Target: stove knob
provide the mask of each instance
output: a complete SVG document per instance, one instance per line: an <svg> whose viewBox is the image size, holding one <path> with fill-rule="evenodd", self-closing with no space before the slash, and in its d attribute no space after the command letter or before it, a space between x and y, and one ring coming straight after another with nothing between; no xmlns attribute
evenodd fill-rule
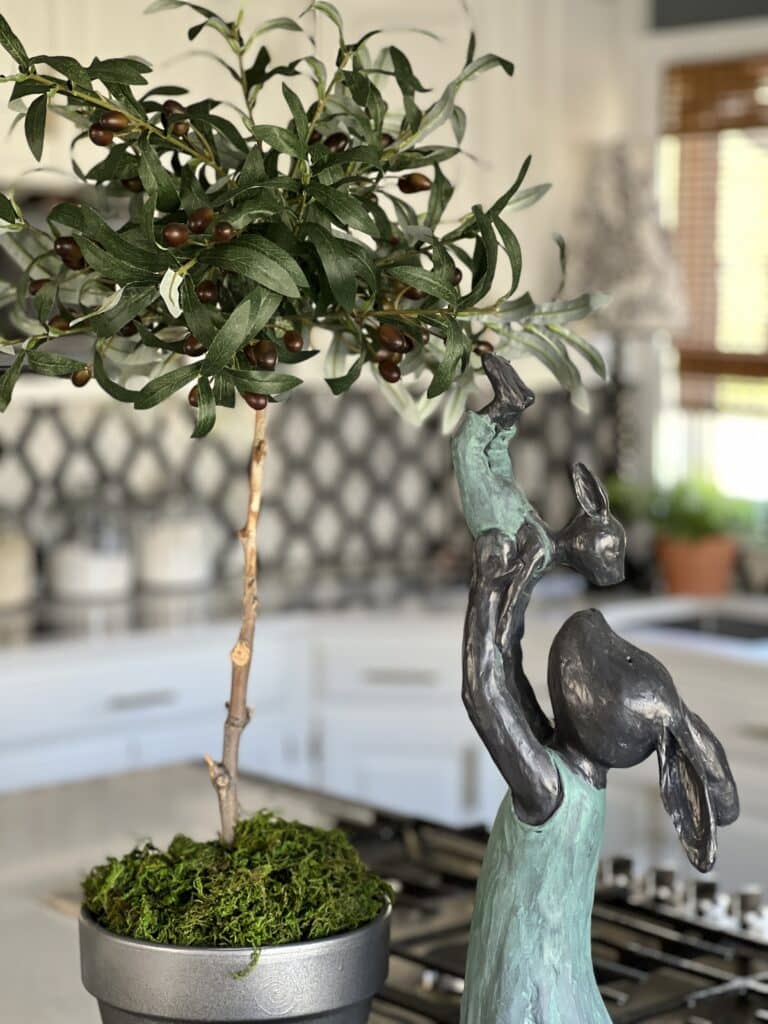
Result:
<svg viewBox="0 0 768 1024"><path fill-rule="evenodd" d="M749 928L758 922L762 914L763 904L763 891L760 886L755 885L746 887L739 891L737 898L739 911L739 919L742 927Z"/></svg>
<svg viewBox="0 0 768 1024"><path fill-rule="evenodd" d="M672 868L653 868L650 875L651 891L654 899L663 903L671 903L675 902L675 870Z"/></svg>
<svg viewBox="0 0 768 1024"><path fill-rule="evenodd" d="M695 904L697 912L701 914L705 914L711 911L717 904L717 882L710 880L696 881L694 893L695 897Z"/></svg>
<svg viewBox="0 0 768 1024"><path fill-rule="evenodd" d="M598 864L597 881L597 887L603 887L611 884L611 872L610 865L603 859L601 859Z"/></svg>
<svg viewBox="0 0 768 1024"><path fill-rule="evenodd" d="M633 871L633 862L631 858L620 856L611 858L611 871L613 884L622 888L628 887L632 881Z"/></svg>

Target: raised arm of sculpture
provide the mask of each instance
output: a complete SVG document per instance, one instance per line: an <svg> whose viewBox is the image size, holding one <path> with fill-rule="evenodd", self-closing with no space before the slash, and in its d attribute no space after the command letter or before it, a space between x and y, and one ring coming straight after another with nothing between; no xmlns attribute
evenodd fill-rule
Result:
<svg viewBox="0 0 768 1024"><path fill-rule="evenodd" d="M521 550L528 531L522 525L516 539L511 539L499 530L484 531L475 541L473 570L464 633L463 699L470 718L510 788L519 817L529 824L540 824L552 815L561 796L557 770L541 743L553 731L536 699L522 666L522 625L512 640L514 655L505 659L495 642L505 589L517 595L516 602L527 605L529 590L521 583L524 576L532 578L536 571L531 562L541 562L543 555L532 539ZM522 624L522 612L514 618Z"/></svg>
<svg viewBox="0 0 768 1024"><path fill-rule="evenodd" d="M623 577L624 534L621 525L610 515L607 498L600 482L580 463L573 468L573 483L581 510L560 533L551 530L530 503L516 480L509 449L520 417L535 398L508 362L492 354L484 356L484 366L493 387L493 400L478 413L468 412L453 442L454 465L467 522L475 538L474 567L466 620L463 698L471 719L513 793L522 818L531 823L547 820L560 796L550 756L535 747L550 742L554 730L538 701L524 670L522 650L524 618L534 586L554 563L574 568L596 583L616 582Z"/></svg>

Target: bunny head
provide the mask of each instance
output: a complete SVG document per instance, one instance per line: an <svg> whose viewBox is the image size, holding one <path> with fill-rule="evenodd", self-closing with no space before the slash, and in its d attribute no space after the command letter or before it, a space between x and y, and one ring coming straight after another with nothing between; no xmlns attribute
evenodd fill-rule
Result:
<svg viewBox="0 0 768 1024"><path fill-rule="evenodd" d="M738 794L724 751L704 722L684 705L666 668L650 654L639 649L614 633L600 612L593 609L571 615L556 636L550 651L548 681L558 739L604 769L635 766L657 751L662 801L691 863L701 871L711 870L716 856L717 826L734 822L739 812Z"/></svg>
<svg viewBox="0 0 768 1024"><path fill-rule="evenodd" d="M572 470L572 482L581 511L555 536L558 561L584 576L591 583L602 586L616 584L624 579L625 567L626 536L623 526L610 512L607 493L598 478L582 463L576 463Z"/></svg>

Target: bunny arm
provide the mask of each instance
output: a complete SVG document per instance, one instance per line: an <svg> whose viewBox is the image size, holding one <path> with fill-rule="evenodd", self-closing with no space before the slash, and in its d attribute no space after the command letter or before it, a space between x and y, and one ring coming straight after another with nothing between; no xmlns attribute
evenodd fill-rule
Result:
<svg viewBox="0 0 768 1024"><path fill-rule="evenodd" d="M550 566L548 552L541 547L539 534L533 525L526 522L519 531L516 540L518 561L515 572L511 575L500 604L495 639L496 646L501 651L508 683L515 688L534 734L543 743L549 742L554 734L554 727L539 704L532 686L524 670L523 663L522 640L524 633L525 615L535 586Z"/></svg>
<svg viewBox="0 0 768 1024"><path fill-rule="evenodd" d="M546 565L554 552L554 543L544 523L530 504L516 481L509 451L509 443L516 434L516 426L502 428L484 413L468 412L452 442L453 460L466 520L475 538L488 529L496 529L519 542L526 537L526 547L532 552L538 547ZM520 627L518 639L513 641L511 626L504 631L503 644L496 643L503 652L505 674L513 682L528 721L538 739L545 741L552 735L552 726L540 706L522 667L522 619L538 575L516 596L508 595L500 621L510 623L508 609L511 601L517 606L516 625Z"/></svg>
<svg viewBox="0 0 768 1024"><path fill-rule="evenodd" d="M513 651L505 663L495 641L501 600L499 581L489 563L501 541L509 541L498 531L490 531L478 539L465 624L463 674L463 701L473 724L510 788L518 816L527 824L540 825L551 817L561 798L560 782L557 770L529 720L531 699L551 730L537 703L529 682L522 671L522 652ZM511 570L513 576L524 571L524 563L518 559ZM515 639L519 645L522 631Z"/></svg>

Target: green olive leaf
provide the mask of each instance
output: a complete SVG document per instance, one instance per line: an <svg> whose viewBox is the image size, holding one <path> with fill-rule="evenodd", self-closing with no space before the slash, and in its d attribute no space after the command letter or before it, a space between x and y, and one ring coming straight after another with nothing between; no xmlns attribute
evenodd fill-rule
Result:
<svg viewBox="0 0 768 1024"><path fill-rule="evenodd" d="M47 95L43 94L34 99L28 109L24 121L24 127L27 143L35 159L39 162L42 155L44 144L47 109Z"/></svg>

